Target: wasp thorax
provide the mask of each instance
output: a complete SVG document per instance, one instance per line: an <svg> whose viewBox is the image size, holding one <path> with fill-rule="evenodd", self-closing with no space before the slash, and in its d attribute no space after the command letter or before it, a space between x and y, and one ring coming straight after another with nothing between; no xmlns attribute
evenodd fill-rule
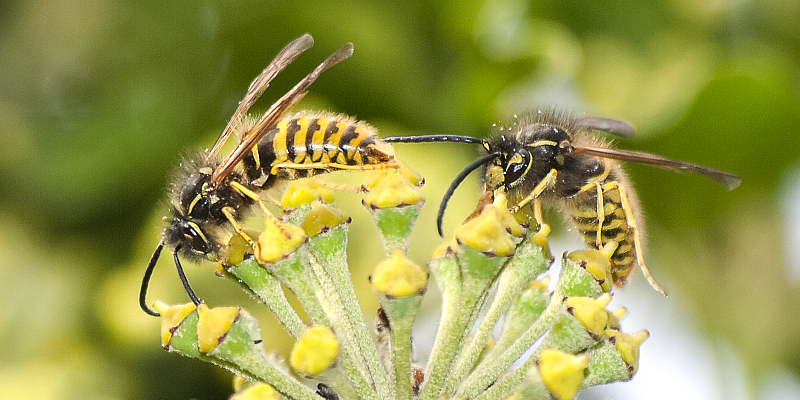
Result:
<svg viewBox="0 0 800 400"><path fill-rule="evenodd" d="M520 133L520 141L540 141L545 140L558 143L570 139L566 130L560 127L554 126L547 124L536 123L523 126Z"/></svg>
<svg viewBox="0 0 800 400"><path fill-rule="evenodd" d="M209 215L213 193L210 189L210 183L211 175L200 172L190 175L181 191L179 208L183 208L183 213L186 217L204 219Z"/></svg>

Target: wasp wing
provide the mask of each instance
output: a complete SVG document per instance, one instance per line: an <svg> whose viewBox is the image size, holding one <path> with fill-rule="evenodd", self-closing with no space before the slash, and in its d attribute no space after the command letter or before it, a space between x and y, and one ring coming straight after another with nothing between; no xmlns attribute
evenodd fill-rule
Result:
<svg viewBox="0 0 800 400"><path fill-rule="evenodd" d="M584 154L607 158L624 161L629 161L654 166L663 169L684 174L695 173L713 180L721 184L728 190L732 190L740 185L742 179L738 175L682 161L666 158L648 153L630 150L590 147L574 147L573 152L580 154Z"/></svg>
<svg viewBox="0 0 800 400"><path fill-rule="evenodd" d="M292 62L301 54L313 46L313 39L310 35L306 34L292 41L283 48L270 63L255 79L251 84L236 110L217 141L209 153L208 157L216 155L249 109L258 99L269 85L272 79Z"/></svg>
<svg viewBox="0 0 800 400"><path fill-rule="evenodd" d="M619 120L609 118L590 116L579 116L574 118L574 123L579 126L585 127L591 129L601 130L607 132L619 135L626 138L632 138L634 135L634 129L628 124Z"/></svg>
<svg viewBox="0 0 800 400"><path fill-rule="evenodd" d="M305 96L306 90L318 77L324 71L351 56L353 52L353 43L347 43L331 55L269 108L249 131L245 133L240 143L223 161L214 172L211 179L213 185L219 184L222 180L244 157L263 136L272 129L291 108Z"/></svg>

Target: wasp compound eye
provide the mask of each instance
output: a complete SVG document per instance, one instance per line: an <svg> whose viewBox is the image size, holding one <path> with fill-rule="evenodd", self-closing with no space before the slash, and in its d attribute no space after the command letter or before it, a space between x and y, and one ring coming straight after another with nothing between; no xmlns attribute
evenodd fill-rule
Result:
<svg viewBox="0 0 800 400"><path fill-rule="evenodd" d="M507 166L505 169L505 184L509 186L514 186L526 173L531 164L531 156L528 150L524 149L520 149L517 153L513 154L507 161Z"/></svg>
<svg viewBox="0 0 800 400"><path fill-rule="evenodd" d="M183 234L188 240L191 245L191 249L195 252L201 254L207 254L209 251L209 244L205 236L197 225L190 222L182 227Z"/></svg>

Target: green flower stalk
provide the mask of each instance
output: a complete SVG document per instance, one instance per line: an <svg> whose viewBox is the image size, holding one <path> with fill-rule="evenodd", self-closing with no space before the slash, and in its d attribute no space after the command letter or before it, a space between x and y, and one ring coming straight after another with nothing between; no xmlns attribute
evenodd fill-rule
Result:
<svg viewBox="0 0 800 400"><path fill-rule="evenodd" d="M606 309L610 301L610 258L617 246L614 242L599 250L572 252L556 263L561 269L556 283L543 274L554 264L547 245L547 224L534 231L516 222L503 195L485 196L479 209L455 232L454 239L439 247L426 267L407 258L409 236L424 203L421 178L402 164L399 169L377 170L363 183L364 203L383 239L386 259L374 267L369 280L381 306L374 319L362 315L352 285L346 255L349 219L335 206L329 185L307 180L293 181L282 200L283 218L266 217L263 232L244 232L249 237L258 239L251 244L245 237L236 235L228 242L229 258L217 270L263 301L296 342L286 362L268 353L260 337L257 321L239 307L169 306L157 301L153 306L162 316L162 345L166 350L221 365L238 375L232 399L498 399L571 399L584 387L631 379L638 369L639 347L648 336L647 330L633 334L622 333L620 323L627 311L623 308L611 312ZM431 276L442 294L442 315L427 365L416 365L411 332ZM285 298L283 287L293 292L308 318L304 320ZM533 347L532 354L517 367L511 366Z"/></svg>
<svg viewBox="0 0 800 400"><path fill-rule="evenodd" d="M389 372L394 377L395 391L399 398L411 399L410 374L412 353L411 332L415 316L418 310L427 287L428 274L419 266L406 258L402 249L396 248L391 258L379 264L375 269L370 277L373 287L381 305L382 318L388 322L389 346L384 350Z"/></svg>

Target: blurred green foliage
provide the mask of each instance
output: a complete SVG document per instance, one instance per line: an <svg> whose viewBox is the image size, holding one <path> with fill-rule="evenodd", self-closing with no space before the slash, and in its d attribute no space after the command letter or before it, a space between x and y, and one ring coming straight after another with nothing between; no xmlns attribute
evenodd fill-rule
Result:
<svg viewBox="0 0 800 400"><path fill-rule="evenodd" d="M800 154L800 5L796 0L741 2L682 0L594 2L493 0L467 5L458 1L236 1L111 2L106 0L4 1L0 15L0 180L0 255L0 334L14 342L0 356L0 391L6 398L223 398L230 393L228 375L200 363L166 354L158 348L158 321L142 314L135 303L141 271L158 239L170 170L186 155L213 143L252 79L287 41L310 32L318 43L277 78L256 108L264 109L333 50L349 40L355 44L355 57L325 73L298 108L327 109L356 116L377 126L383 135L434 133L480 135L517 112L548 105L625 120L637 127L637 139L621 145L739 173L745 182L731 194L710 181L638 166L628 168L641 197L648 227L650 264L655 276L697 308L701 332L723 339L740 353L754 383L769 365L781 364L800 374L800 290L787 276L784 246L784 227L781 183L797 182ZM398 154L426 177L429 202L411 244L425 260L435 243L434 208L449 181L479 151L468 146L398 146ZM212 275L210 265L189 269L197 290L215 304L256 304ZM445 221L450 230L474 205L477 182L459 189ZM186 301L166 259L155 277L154 296ZM353 280L363 282L376 260L368 249L378 242L353 243L363 248ZM367 287L359 289L367 311L377 306ZM289 338L276 330L275 348L284 349ZM368 223L362 232L354 225L355 236L375 237ZM355 205L356 218L370 218Z"/></svg>

